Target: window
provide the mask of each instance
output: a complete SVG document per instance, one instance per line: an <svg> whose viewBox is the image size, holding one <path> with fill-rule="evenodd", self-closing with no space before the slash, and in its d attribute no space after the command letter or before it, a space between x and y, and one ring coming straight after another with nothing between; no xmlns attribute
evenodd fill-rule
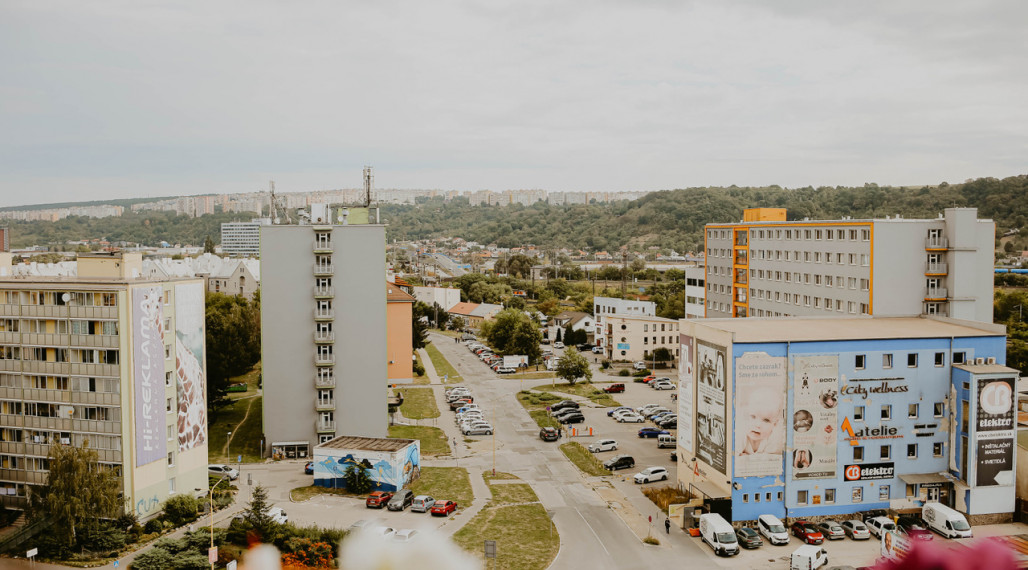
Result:
<svg viewBox="0 0 1028 570"><path fill-rule="evenodd" d="M855 368L859 370L865 368L866 356L862 354L855 356Z"/></svg>
<svg viewBox="0 0 1028 570"><path fill-rule="evenodd" d="M880 459L885 460L889 460L891 457L891 445L881 445L880 448Z"/></svg>
<svg viewBox="0 0 1028 570"><path fill-rule="evenodd" d="M165 373L165 383L166 387L170 387L172 382L172 372L169 371Z"/></svg>
<svg viewBox="0 0 1028 570"><path fill-rule="evenodd" d="M753 497L755 502L760 502L761 498L761 497L760 493L754 493Z"/></svg>
<svg viewBox="0 0 1028 570"><path fill-rule="evenodd" d="M771 502L772 500L772 496L770 492L767 492L765 496L766 503L767 502ZM779 501L780 499L780 494L779 496Z"/></svg>
<svg viewBox="0 0 1028 570"><path fill-rule="evenodd" d="M171 412L172 410L172 399L167 397L166 402L166 412Z"/></svg>
<svg viewBox="0 0 1028 570"><path fill-rule="evenodd" d="M936 352L934 355L934 363L935 367L941 367L945 365L945 353L941 352Z"/></svg>
<svg viewBox="0 0 1028 570"><path fill-rule="evenodd" d="M943 457L943 442L933 442L933 457Z"/></svg>
<svg viewBox="0 0 1028 570"><path fill-rule="evenodd" d="M825 503L830 504L835 503L836 491L835 489L825 489L824 500Z"/></svg>
<svg viewBox="0 0 1028 570"><path fill-rule="evenodd" d="M882 354L882 367L886 369L892 368L893 364L893 356L890 352L890 354Z"/></svg>
<svg viewBox="0 0 1028 570"><path fill-rule="evenodd" d="M864 457L864 450L863 446L853 446L853 461L863 461Z"/></svg>
<svg viewBox="0 0 1028 570"><path fill-rule="evenodd" d="M862 487L854 487L852 491L852 503L862 503Z"/></svg>
<svg viewBox="0 0 1028 570"><path fill-rule="evenodd" d="M917 459L917 444L907 444L907 457L910 459Z"/></svg>
<svg viewBox="0 0 1028 570"><path fill-rule="evenodd" d="M918 354L914 353L909 353L907 356L907 367L917 367Z"/></svg>
<svg viewBox="0 0 1028 570"><path fill-rule="evenodd" d="M905 490L906 494L906 498L911 499L915 496L915 486L912 484L907 484Z"/></svg>
<svg viewBox="0 0 1028 570"><path fill-rule="evenodd" d="M916 419L919 414L919 403L913 403L908 405L908 418Z"/></svg>
<svg viewBox="0 0 1028 570"><path fill-rule="evenodd" d="M933 416L937 418L943 418L945 405L941 402L934 403Z"/></svg>
<svg viewBox="0 0 1028 570"><path fill-rule="evenodd" d="M965 363L966 357L965 352L954 352L952 358L953 364L961 364Z"/></svg>
<svg viewBox="0 0 1028 570"><path fill-rule="evenodd" d="M865 408L861 405L862 406L855 406L853 412L854 421L855 420L863 421Z"/></svg>
<svg viewBox="0 0 1028 570"><path fill-rule="evenodd" d="M784 492L780 491L778 492L777 493L777 501L781 502L783 499L783 493Z"/></svg>
<svg viewBox="0 0 1028 570"><path fill-rule="evenodd" d="M168 466L174 466L174 456L173 452L168 452L167 457Z"/></svg>
<svg viewBox="0 0 1028 570"><path fill-rule="evenodd" d="M749 502L749 495L747 494L743 494L742 498L742 502L746 503Z"/></svg>
<svg viewBox="0 0 1028 570"><path fill-rule="evenodd" d="M804 490L797 491L797 503L801 505L806 505L808 501L808 491Z"/></svg>
<svg viewBox="0 0 1028 570"><path fill-rule="evenodd" d="M881 416L880 416L882 420L891 420L891 405L882 405L881 410Z"/></svg>
<svg viewBox="0 0 1028 570"><path fill-rule="evenodd" d="M888 501L890 498L890 485L880 485L879 488L879 501Z"/></svg>

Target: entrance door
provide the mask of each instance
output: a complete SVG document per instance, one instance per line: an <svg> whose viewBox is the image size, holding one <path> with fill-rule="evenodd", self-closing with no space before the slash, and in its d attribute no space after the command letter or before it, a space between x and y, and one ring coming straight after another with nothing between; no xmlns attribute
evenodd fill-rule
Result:
<svg viewBox="0 0 1028 570"><path fill-rule="evenodd" d="M927 502L940 502L940 493L941 489L937 487L933 488L927 488Z"/></svg>

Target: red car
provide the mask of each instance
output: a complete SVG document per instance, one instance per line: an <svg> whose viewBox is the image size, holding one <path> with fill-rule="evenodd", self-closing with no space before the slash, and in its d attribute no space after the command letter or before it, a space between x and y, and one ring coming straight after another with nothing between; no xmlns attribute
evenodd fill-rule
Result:
<svg viewBox="0 0 1028 570"><path fill-rule="evenodd" d="M366 508L383 508L392 497L393 493L382 491L374 491L366 498Z"/></svg>
<svg viewBox="0 0 1028 570"><path fill-rule="evenodd" d="M433 505L430 511L433 516L446 516L455 511L458 505L454 501L438 500Z"/></svg>
<svg viewBox="0 0 1028 570"><path fill-rule="evenodd" d="M625 385L622 383L616 383L604 388L604 391L608 393L621 393L625 391Z"/></svg>
<svg viewBox="0 0 1028 570"><path fill-rule="evenodd" d="M653 381L656 380L656 376L652 375L650 375L643 378L642 382L648 384Z"/></svg>
<svg viewBox="0 0 1028 570"><path fill-rule="evenodd" d="M822 544L824 537L814 524L804 520L799 520L794 522L791 528L794 535L803 541L809 544L818 545Z"/></svg>

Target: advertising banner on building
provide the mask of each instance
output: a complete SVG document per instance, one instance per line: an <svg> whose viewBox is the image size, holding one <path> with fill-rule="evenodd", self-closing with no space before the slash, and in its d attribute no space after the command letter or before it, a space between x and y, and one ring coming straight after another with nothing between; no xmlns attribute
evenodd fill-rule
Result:
<svg viewBox="0 0 1028 570"><path fill-rule="evenodd" d="M175 286L176 371L178 410L177 422L179 451L185 451L204 444L207 438L206 397L206 387L204 353L204 343L205 293L201 283L190 283Z"/></svg>
<svg viewBox="0 0 1028 570"><path fill-rule="evenodd" d="M139 467L157 460L167 460L166 444L167 436L164 388L164 347L162 323L162 287L140 287L132 289L132 319L133 340L132 349L134 402L135 467Z"/></svg>
<svg viewBox="0 0 1028 570"><path fill-rule="evenodd" d="M694 400L695 384L693 355L694 357L693 338L686 335L680 335L680 357L678 403L678 423L679 427L677 443L688 453L693 453L695 449L694 434Z"/></svg>
<svg viewBox="0 0 1028 570"><path fill-rule="evenodd" d="M794 479L811 479L832 478L836 476L837 464L838 390L839 392L838 355L812 355L808 356L795 356L793 360L793 405L792 428L793 432L792 473Z"/></svg>
<svg viewBox="0 0 1028 570"><path fill-rule="evenodd" d="M844 480L849 481L876 480L883 480L895 478L895 463L875 463L873 464L856 464L846 465L844 471Z"/></svg>
<svg viewBox="0 0 1028 570"><path fill-rule="evenodd" d="M697 457L722 474L726 473L727 440L726 435L726 395L727 387L726 348L697 339L697 410L696 415L697 429Z"/></svg>
<svg viewBox="0 0 1028 570"><path fill-rule="evenodd" d="M1015 378L1009 378L983 378L977 380L977 405L975 423L976 431L976 486L1014 485L1014 418Z"/></svg>
<svg viewBox="0 0 1028 570"><path fill-rule="evenodd" d="M783 474L783 454L786 440L785 411L787 380L786 357L775 357L762 353L745 353L735 360L736 429L734 476L774 476Z"/></svg>

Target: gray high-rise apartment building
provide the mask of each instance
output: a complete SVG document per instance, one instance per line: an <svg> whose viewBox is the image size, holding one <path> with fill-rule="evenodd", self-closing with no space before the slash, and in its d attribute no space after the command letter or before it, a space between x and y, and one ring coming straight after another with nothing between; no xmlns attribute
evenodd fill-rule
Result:
<svg viewBox="0 0 1028 570"><path fill-rule="evenodd" d="M385 226L377 224L331 225L331 213L321 205L313 205L310 224L261 226L261 269L262 341L265 443L271 453L289 457L309 457L313 446L338 436L386 437L387 425L386 291L382 284L385 273Z"/></svg>
<svg viewBox="0 0 1028 570"><path fill-rule="evenodd" d="M270 219L260 219L249 222L227 222L221 224L221 248L224 255L236 257L257 257L260 253L260 229L262 225L270 225Z"/></svg>
<svg viewBox="0 0 1028 570"><path fill-rule="evenodd" d="M706 317L747 317L872 315L887 316L939 315L983 322L992 321L994 221L978 219L976 208L948 208L937 219L850 219L819 221L807 220L786 221L785 209L754 208L746 211L743 222L705 225L706 258Z"/></svg>

